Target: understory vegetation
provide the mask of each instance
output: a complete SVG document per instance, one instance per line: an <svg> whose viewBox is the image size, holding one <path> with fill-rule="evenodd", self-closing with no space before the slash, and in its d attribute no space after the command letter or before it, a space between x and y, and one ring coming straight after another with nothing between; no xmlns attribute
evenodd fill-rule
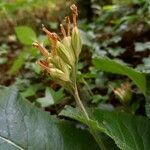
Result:
<svg viewBox="0 0 150 150"><path fill-rule="evenodd" d="M150 150L150 44L150 0L144 0L73 0L7 0L5 1L0 1L0 27L1 31L0 38L0 150L100 150Z"/></svg>

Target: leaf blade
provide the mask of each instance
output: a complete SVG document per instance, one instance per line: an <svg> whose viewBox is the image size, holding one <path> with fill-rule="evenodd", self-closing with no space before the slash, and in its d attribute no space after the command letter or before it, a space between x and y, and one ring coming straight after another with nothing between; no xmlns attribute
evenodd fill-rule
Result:
<svg viewBox="0 0 150 150"><path fill-rule="evenodd" d="M32 43L33 42L37 39L36 34L33 30L33 29L27 26L19 26L15 28L15 31L18 38L21 43L25 45L31 45Z"/></svg>
<svg viewBox="0 0 150 150"><path fill-rule="evenodd" d="M150 146L149 142L150 134L150 130L149 125L150 127L150 121L144 117L134 116L124 113L112 111L108 111L97 109L94 113L95 118L99 123L100 126L105 129L105 133L113 139L120 149L125 150L148 150Z"/></svg>
<svg viewBox="0 0 150 150"><path fill-rule="evenodd" d="M97 58L93 59L93 63L97 69L101 69L103 71L110 72L116 74L125 75L129 77L139 88L144 94L145 96L146 94L146 79L145 74L138 71L134 69L123 64L117 62L106 57L99 57L101 58Z"/></svg>
<svg viewBox="0 0 150 150"><path fill-rule="evenodd" d="M89 150L93 147L96 149L98 149L97 145L93 139L87 132L77 128L71 124L64 121L61 121L38 109L22 98L14 86L10 88L7 88L1 91L0 94L0 130L0 136L1 136L8 139L18 145L24 149L34 149L39 150L43 149L47 150L55 148L57 150L68 150L71 148L74 150L78 149L85 150L87 147L87 141L91 141L89 145ZM3 143L3 147L5 146L6 148L6 143L5 143L1 140L0 139L0 143ZM8 145L7 149L10 148Z"/></svg>

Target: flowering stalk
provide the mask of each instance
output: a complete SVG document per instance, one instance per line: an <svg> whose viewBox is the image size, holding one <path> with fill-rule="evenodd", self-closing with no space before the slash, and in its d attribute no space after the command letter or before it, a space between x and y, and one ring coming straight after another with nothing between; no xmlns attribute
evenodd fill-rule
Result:
<svg viewBox="0 0 150 150"><path fill-rule="evenodd" d="M78 29L76 20L78 15L77 6L73 5L69 8L71 8L73 21L73 28L71 33L71 24L70 17L66 17L67 23L67 30L65 30L64 26L61 24L60 26L63 37L62 41L56 33L48 31L43 25L43 30L47 35L49 42L50 40L51 46L51 52L48 52L42 45L37 42L34 42L33 45L34 46L39 49L40 52L43 56L42 60L37 61L37 63L42 69L47 71L50 75L50 77L62 86L67 90L74 96L76 103L79 108L81 114L85 117L87 121L86 122L89 127L91 132L98 144L102 150L106 150L100 138L97 134L95 130L89 123L90 119L82 102L80 99L77 88L76 81L78 63L79 55L81 51L82 47L82 44L79 30Z"/></svg>

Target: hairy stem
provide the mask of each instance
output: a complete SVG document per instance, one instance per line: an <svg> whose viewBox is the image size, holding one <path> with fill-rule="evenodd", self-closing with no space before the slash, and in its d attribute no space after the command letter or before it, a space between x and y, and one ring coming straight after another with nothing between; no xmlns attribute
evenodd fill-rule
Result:
<svg viewBox="0 0 150 150"><path fill-rule="evenodd" d="M101 150L106 150L106 149L100 137L100 135L98 135L96 130L92 127L90 123L89 124L90 119L87 112L86 111L86 110L83 105L82 101L80 99L77 88L76 84L75 83L74 90L74 97L76 101L77 105L78 106L81 113L85 118L87 121L88 122L86 122L89 127L91 133L98 144Z"/></svg>

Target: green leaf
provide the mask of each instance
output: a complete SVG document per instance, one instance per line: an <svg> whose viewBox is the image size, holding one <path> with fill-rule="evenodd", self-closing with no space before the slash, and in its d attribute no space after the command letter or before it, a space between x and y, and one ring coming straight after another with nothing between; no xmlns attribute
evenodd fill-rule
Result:
<svg viewBox="0 0 150 150"><path fill-rule="evenodd" d="M94 140L88 132L75 127L74 125L68 122L57 119L51 116L47 113L40 110L34 106L29 102L23 99L17 91L15 87L10 87L0 91L0 145L0 149L4 150L26 150L24 149L36 150L89 150L93 149L98 150L97 145Z"/></svg>
<svg viewBox="0 0 150 150"><path fill-rule="evenodd" d="M96 104L100 102L104 102L104 101L108 100L108 96L104 96L97 94L96 94L92 96L92 103L96 103Z"/></svg>
<svg viewBox="0 0 150 150"><path fill-rule="evenodd" d="M99 110L97 109L94 113L95 118L99 123L99 125L102 129L103 127L104 132L113 139L120 149L125 150L149 150L150 148L150 141L149 143L150 135L150 121L144 117L135 116L128 114L120 112Z"/></svg>
<svg viewBox="0 0 150 150"><path fill-rule="evenodd" d="M135 51L139 52L144 51L148 49L150 49L150 42L140 43L142 42L136 42L135 45Z"/></svg>
<svg viewBox="0 0 150 150"><path fill-rule="evenodd" d="M1 57L0 60L0 65L5 64L7 63L8 59L4 57Z"/></svg>
<svg viewBox="0 0 150 150"><path fill-rule="evenodd" d="M85 124L86 124L86 119L77 111L76 110L76 109L70 106L66 106L60 113L59 115L62 116L68 117L76 120Z"/></svg>
<svg viewBox="0 0 150 150"><path fill-rule="evenodd" d="M97 134L99 130L100 132L101 135L100 135L103 141L103 142L108 150L110 149L113 150L118 150L117 146L115 144L112 140L113 139L111 139L101 133L105 131L105 130L99 126L97 121L95 120L89 119L91 120L86 120L80 113L75 110L77 109L70 107L72 106L67 106L64 110L63 109L59 115L62 116L68 117L76 120L82 123L87 125L88 127L90 123L90 126L93 126L91 127L97 131Z"/></svg>
<svg viewBox="0 0 150 150"><path fill-rule="evenodd" d="M54 103L57 103L61 101L64 97L64 89L62 88L58 89L60 90L55 91L51 88L49 89L54 100Z"/></svg>
<svg viewBox="0 0 150 150"><path fill-rule="evenodd" d="M142 62L143 60L143 63L138 65L137 68L139 70L147 74L150 73L150 57L145 57L147 58L143 58Z"/></svg>
<svg viewBox="0 0 150 150"><path fill-rule="evenodd" d="M54 104L58 103L59 101L63 99L64 95L63 93L63 89L62 88L57 91L55 91L51 88L47 87L45 91L45 97L40 98L39 97L36 101L41 104L42 107L47 107Z"/></svg>
<svg viewBox="0 0 150 150"><path fill-rule="evenodd" d="M113 56L116 57L123 53L123 52L126 50L120 47L110 48L112 47L107 47L107 51Z"/></svg>
<svg viewBox="0 0 150 150"><path fill-rule="evenodd" d="M33 29L27 26L19 26L15 28L15 31L18 38L21 43L25 45L31 45L34 40L35 42L36 38L37 40L36 33L32 30Z"/></svg>
<svg viewBox="0 0 150 150"><path fill-rule="evenodd" d="M21 52L20 52L19 56L15 59L13 63L8 72L10 75L14 75L17 74L20 69L21 69L29 55L29 53L25 50Z"/></svg>
<svg viewBox="0 0 150 150"><path fill-rule="evenodd" d="M150 120L150 74L148 74L146 75L147 83L147 92L145 97L146 99L146 106L145 104L146 114L147 116Z"/></svg>
<svg viewBox="0 0 150 150"><path fill-rule="evenodd" d="M28 85L30 86L26 87L26 90L22 92L21 93L22 96L26 98L27 97L34 96L38 90L39 90L43 89L43 85L40 83L36 84Z"/></svg>
<svg viewBox="0 0 150 150"><path fill-rule="evenodd" d="M103 10L109 11L113 11L119 8L118 7L117 5L107 5L103 7Z"/></svg>
<svg viewBox="0 0 150 150"><path fill-rule="evenodd" d="M93 60L93 63L97 69L100 69L104 71L117 74L124 75L128 76L139 88L145 95L146 93L146 81L145 74L138 71L132 68L118 62L110 59L106 57L102 57L98 58L94 58Z"/></svg>

